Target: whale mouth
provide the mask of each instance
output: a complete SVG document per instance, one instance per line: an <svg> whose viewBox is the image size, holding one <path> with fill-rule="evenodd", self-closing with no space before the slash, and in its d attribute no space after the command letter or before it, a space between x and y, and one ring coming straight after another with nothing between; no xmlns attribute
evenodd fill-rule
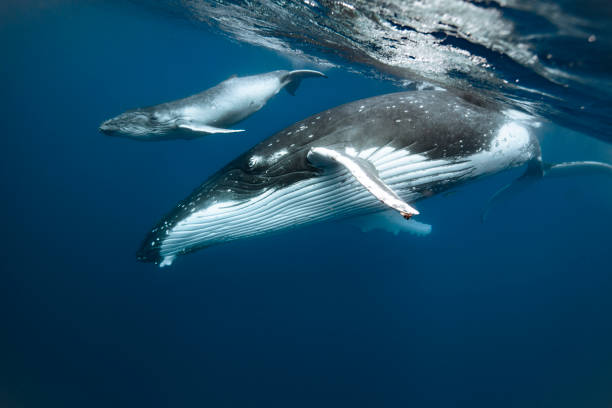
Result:
<svg viewBox="0 0 612 408"><path fill-rule="evenodd" d="M147 139L148 136L154 135L159 136L175 129L176 127L175 119L162 118L161 120L155 115L145 111L139 110L132 110L107 120L102 123L99 127L100 132L112 136L117 136L143 140Z"/></svg>
<svg viewBox="0 0 612 408"><path fill-rule="evenodd" d="M99 131L105 134L110 136L118 134L117 133L117 128L110 123L112 121L108 120L104 122L99 126Z"/></svg>
<svg viewBox="0 0 612 408"><path fill-rule="evenodd" d="M139 138L151 133L156 133L157 129L149 124L149 117L141 115L124 114L117 117L106 120L99 127L99 131L106 135L133 138Z"/></svg>

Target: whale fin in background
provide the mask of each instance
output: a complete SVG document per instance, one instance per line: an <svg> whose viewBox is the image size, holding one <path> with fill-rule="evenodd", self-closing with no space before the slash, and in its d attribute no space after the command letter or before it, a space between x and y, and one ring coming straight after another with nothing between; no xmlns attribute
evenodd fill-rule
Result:
<svg viewBox="0 0 612 408"><path fill-rule="evenodd" d="M495 206L512 198L519 194L534 183L543 178L577 176L585 176L601 174L606 174L612 176L612 165L606 163L593 161L586 161L566 162L555 164L544 163L540 160L535 159L528 163L528 167L524 174L514 181L497 191L489 200L485 206L481 214L481 221L484 223L487 219L490 212Z"/></svg>
<svg viewBox="0 0 612 408"><path fill-rule="evenodd" d="M182 123L177 126L183 129L187 129L195 132L199 132L208 134L223 133L230 133L243 132L243 129L229 129L214 127L209 125L201 124L186 123Z"/></svg>
<svg viewBox="0 0 612 408"><path fill-rule="evenodd" d="M379 177L378 172L374 166L367 160L343 154L335 150L322 147L315 147L310 149L307 155L308 160L315 166L324 167L339 165L347 169L356 180L382 203L399 212L404 218L408 219L414 215L418 215L419 212L403 200Z"/></svg>
<svg viewBox="0 0 612 408"><path fill-rule="evenodd" d="M612 165L605 163L593 161L577 161L575 162L566 162L555 164L544 164L543 167L544 176L549 177L583 176L586 176L600 174L607 174L612 175Z"/></svg>
<svg viewBox="0 0 612 408"><path fill-rule="evenodd" d="M300 84L302 79L312 77L320 77L327 78L327 76L320 72L312 70L295 70L291 71L281 78L281 82L288 93L294 96L296 91Z"/></svg>
<svg viewBox="0 0 612 408"><path fill-rule="evenodd" d="M381 230L392 234L396 236L401 232L407 232L413 235L421 236L425 236L430 234L432 230L432 226L412 219L407 221L403 220L397 216L396 212L389 210L352 218L347 220L348 223L357 227L363 232L369 232L375 230Z"/></svg>

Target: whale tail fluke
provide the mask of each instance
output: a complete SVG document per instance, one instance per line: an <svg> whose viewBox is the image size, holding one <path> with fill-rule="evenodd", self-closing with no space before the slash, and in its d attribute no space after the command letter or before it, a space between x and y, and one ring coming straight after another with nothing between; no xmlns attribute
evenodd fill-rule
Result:
<svg viewBox="0 0 612 408"><path fill-rule="evenodd" d="M288 93L294 96L296 91L301 83L302 79L306 78L315 77L320 77L327 78L327 76L319 71L309 70L295 70L287 73L281 80L281 82L284 86Z"/></svg>
<svg viewBox="0 0 612 408"><path fill-rule="evenodd" d="M585 176L597 175L602 174L612 176L612 165L606 163L594 161L585 161L565 162L554 164L545 163L538 159L534 159L528 163L528 167L524 174L514 181L497 191L489 200L485 206L481 214L481 221L484 223L492 209L499 204L507 201L511 198L516 196L533 184L543 178L560 177Z"/></svg>

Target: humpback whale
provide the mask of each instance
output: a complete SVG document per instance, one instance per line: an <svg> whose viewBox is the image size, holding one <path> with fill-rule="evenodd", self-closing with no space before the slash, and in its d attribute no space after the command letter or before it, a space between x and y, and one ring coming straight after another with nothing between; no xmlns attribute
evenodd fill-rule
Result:
<svg viewBox="0 0 612 408"><path fill-rule="evenodd" d="M447 91L412 91L383 95L353 102L316 114L292 125L258 144L219 170L181 202L148 233L137 255L139 260L167 266L178 256L212 245L324 221L360 216L390 210L401 222L418 214L415 202L472 180L527 163L526 174L520 179L535 179L546 174L569 172L573 169L612 172L612 165L595 162L578 162L548 165L542 162L540 146L528 122L516 119L516 115L507 115L497 106L466 95L456 95ZM428 233L428 225L422 224L416 229ZM497 197L505 195L511 187L503 189Z"/></svg>
<svg viewBox="0 0 612 408"><path fill-rule="evenodd" d="M316 77L326 77L323 73L311 70L299 70L291 71L280 70L262 74L243 77L234 76L209 89L186 98L149 107L130 110L102 123L99 131L109 135L121 136L146 141L174 139L189 139L208 134L242 132L243 130L226 128L243 120L259 110L284 87L293 96L303 78Z"/></svg>

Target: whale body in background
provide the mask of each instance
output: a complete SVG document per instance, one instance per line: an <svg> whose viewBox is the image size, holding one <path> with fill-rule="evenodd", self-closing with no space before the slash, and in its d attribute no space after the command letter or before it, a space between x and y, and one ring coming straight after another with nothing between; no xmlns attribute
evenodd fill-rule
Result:
<svg viewBox="0 0 612 408"><path fill-rule="evenodd" d="M446 91L415 91L383 95L350 103L313 115L277 133L238 157L213 175L159 222L146 237L137 255L139 260L167 266L178 256L207 246L325 221L359 216L390 210L401 220L418 214L412 203L477 178L527 163L527 172L517 181L535 179L551 173L571 173L573 169L612 172L612 165L594 162L576 162L550 166L542 163L539 143L528 124L500 111L498 107L478 100L472 96L458 96ZM495 197L503 197L514 188L510 185ZM426 226L417 228L427 234Z"/></svg>
<svg viewBox="0 0 612 408"><path fill-rule="evenodd" d="M208 134L240 132L244 130L227 129L227 127L240 122L260 109L284 87L293 96L302 79L312 77L327 77L321 72L310 70L300 70L290 71L280 70L262 74L243 77L232 77L209 89L186 98L149 107L131 110L102 123L99 130L106 134L126 137L144 141L150 141L174 139L189 139Z"/></svg>

